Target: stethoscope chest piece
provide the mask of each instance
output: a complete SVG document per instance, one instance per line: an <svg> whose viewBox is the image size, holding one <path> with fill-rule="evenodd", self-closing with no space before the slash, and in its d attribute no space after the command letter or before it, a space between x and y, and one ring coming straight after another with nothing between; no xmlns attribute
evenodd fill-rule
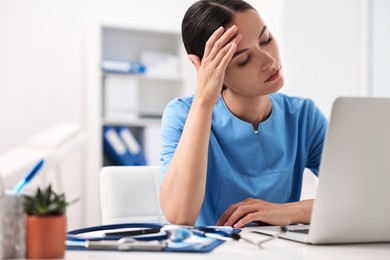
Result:
<svg viewBox="0 0 390 260"><path fill-rule="evenodd" d="M191 237L192 233L191 229L187 228L183 228L183 226L168 225L161 228L161 232L165 232L168 236L170 241L175 242L181 242Z"/></svg>

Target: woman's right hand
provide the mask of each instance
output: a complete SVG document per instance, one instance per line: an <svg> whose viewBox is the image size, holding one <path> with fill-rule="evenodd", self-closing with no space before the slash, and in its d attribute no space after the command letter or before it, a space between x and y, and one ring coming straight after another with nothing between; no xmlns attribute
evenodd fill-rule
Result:
<svg viewBox="0 0 390 260"><path fill-rule="evenodd" d="M236 50L238 44L242 38L242 34L237 34L237 26L234 25L225 31L222 26L213 33L206 43L204 54L202 60L197 56L192 54L188 56L194 65L197 71L198 82L195 96L195 100L199 101L205 104L209 104L213 106L217 102L222 89L226 69ZM233 38L236 33L237 35Z"/></svg>

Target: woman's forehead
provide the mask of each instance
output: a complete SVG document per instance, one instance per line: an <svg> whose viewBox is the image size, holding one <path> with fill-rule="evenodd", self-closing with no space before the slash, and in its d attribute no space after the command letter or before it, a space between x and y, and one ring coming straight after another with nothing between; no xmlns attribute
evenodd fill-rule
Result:
<svg viewBox="0 0 390 260"><path fill-rule="evenodd" d="M242 12L237 12L234 16L232 23L227 26L229 28L235 24L238 28L238 33L242 34L243 37L239 45L245 46L247 41L257 40L255 41L257 41L260 34L265 25L264 21L262 19L257 11L253 9L249 9L251 10L240 11Z"/></svg>

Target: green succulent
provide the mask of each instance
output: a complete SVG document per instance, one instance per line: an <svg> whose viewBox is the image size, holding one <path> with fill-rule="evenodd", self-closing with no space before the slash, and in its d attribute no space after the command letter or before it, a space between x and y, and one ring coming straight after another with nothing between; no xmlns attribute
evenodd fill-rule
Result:
<svg viewBox="0 0 390 260"><path fill-rule="evenodd" d="M71 202L67 202L64 194L58 194L52 190L51 184L45 189L38 188L35 194L31 195L23 195L24 201L24 210L27 215L42 216L57 216L64 215L66 211L66 207L71 204L77 200Z"/></svg>

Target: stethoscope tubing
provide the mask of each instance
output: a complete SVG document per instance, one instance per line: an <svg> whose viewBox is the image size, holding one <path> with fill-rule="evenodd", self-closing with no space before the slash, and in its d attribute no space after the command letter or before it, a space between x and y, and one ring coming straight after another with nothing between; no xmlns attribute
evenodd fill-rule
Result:
<svg viewBox="0 0 390 260"><path fill-rule="evenodd" d="M115 224L96 226L84 228L79 229L67 232L66 239L67 241L71 241L82 242L89 241L112 240L118 240L124 237L122 236L116 236L114 235L98 237L90 236L92 237L81 237L76 235L78 235L91 232L112 230L126 228L161 228L165 225L160 224L148 223L126 223L122 224ZM150 235L146 236L134 237L134 239L143 241L156 240L163 240L168 238L165 233L158 233L155 235Z"/></svg>

